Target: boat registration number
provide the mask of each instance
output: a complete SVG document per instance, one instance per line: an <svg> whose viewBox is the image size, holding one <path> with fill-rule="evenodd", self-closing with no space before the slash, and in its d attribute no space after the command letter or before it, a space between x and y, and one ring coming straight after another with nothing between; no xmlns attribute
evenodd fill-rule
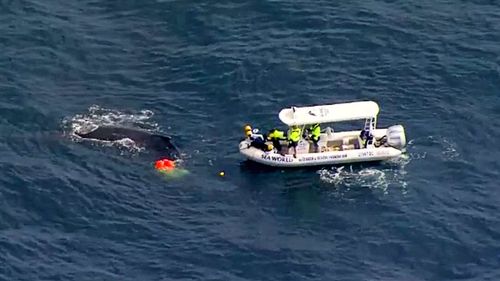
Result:
<svg viewBox="0 0 500 281"><path fill-rule="evenodd" d="M369 157L374 156L374 155L373 151L363 151L365 152L360 152L358 155L358 157Z"/></svg>

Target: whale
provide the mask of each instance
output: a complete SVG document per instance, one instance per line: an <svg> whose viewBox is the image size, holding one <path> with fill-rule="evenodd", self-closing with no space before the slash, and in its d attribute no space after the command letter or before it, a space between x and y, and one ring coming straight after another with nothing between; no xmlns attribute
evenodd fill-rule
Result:
<svg viewBox="0 0 500 281"><path fill-rule="evenodd" d="M179 159L180 153L177 147L172 142L171 137L164 135L147 131L140 129L115 126L111 126L99 126L95 129L89 132L84 133L80 132L75 132L75 134L82 138L105 141L115 141L128 138L134 141L139 146L145 147L147 149L161 154L162 157L166 157L172 160Z"/></svg>

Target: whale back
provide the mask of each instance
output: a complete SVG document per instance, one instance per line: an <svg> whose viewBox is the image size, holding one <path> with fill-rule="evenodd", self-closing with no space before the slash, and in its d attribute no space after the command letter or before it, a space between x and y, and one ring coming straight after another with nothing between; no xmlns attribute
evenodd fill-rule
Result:
<svg viewBox="0 0 500 281"><path fill-rule="evenodd" d="M75 133L80 137L88 139L93 139L107 141L115 141L127 138L133 140L138 145L146 147L146 148L162 154L163 156L175 159L179 158L180 154L176 146L172 143L171 138L167 136L138 129L120 127L110 126L101 126L96 129L87 133Z"/></svg>

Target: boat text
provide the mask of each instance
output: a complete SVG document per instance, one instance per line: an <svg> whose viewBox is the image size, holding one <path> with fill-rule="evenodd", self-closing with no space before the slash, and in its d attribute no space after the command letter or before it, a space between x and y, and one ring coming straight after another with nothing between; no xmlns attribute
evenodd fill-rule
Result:
<svg viewBox="0 0 500 281"><path fill-rule="evenodd" d="M293 162L293 159L290 157L274 156L266 154L262 154L261 157L262 159L271 161L282 162Z"/></svg>
<svg viewBox="0 0 500 281"><path fill-rule="evenodd" d="M365 152L360 152L358 155L358 157L369 157L374 156L374 155L373 151L363 151Z"/></svg>
<svg viewBox="0 0 500 281"><path fill-rule="evenodd" d="M299 162L310 161L314 161L331 160L338 159L347 158L347 154L339 154L335 155L324 155L314 156L302 157L298 159Z"/></svg>
<svg viewBox="0 0 500 281"><path fill-rule="evenodd" d="M380 156L388 156L390 155L388 151L384 150L380 151L377 151L377 155Z"/></svg>

